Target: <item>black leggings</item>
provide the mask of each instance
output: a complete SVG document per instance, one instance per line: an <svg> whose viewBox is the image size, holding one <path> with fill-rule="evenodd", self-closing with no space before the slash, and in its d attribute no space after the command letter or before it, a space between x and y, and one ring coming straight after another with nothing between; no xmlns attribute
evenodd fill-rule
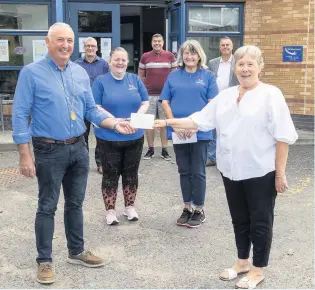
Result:
<svg viewBox="0 0 315 290"><path fill-rule="evenodd" d="M239 259L248 259L251 246L253 243L253 265L257 267L264 267L268 265L269 256L271 247L272 239L275 200L277 195L275 187L275 172L273 171L261 177L238 181L233 181L223 176L222 175L233 225L234 229L236 245Z"/></svg>
<svg viewBox="0 0 315 290"><path fill-rule="evenodd" d="M141 158L144 140L144 136L138 139L129 141L107 141L97 138L99 146L101 158L101 162L103 171L102 188L102 193L106 210L115 209L119 179L122 175L122 183L125 205L126 207L134 205L138 187L138 171Z"/></svg>

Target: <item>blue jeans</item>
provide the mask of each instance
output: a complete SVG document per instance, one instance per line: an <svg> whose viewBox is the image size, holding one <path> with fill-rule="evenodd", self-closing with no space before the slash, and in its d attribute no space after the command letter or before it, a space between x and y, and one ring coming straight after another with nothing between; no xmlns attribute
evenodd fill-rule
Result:
<svg viewBox="0 0 315 290"><path fill-rule="evenodd" d="M216 161L216 130L213 130L212 133L213 139L209 141L208 146L207 160L212 161Z"/></svg>
<svg viewBox="0 0 315 290"><path fill-rule="evenodd" d="M36 215L35 224L36 243L38 254L37 263L46 262L52 262L51 253L52 255L52 244L54 229L54 218L59 198L61 185L63 186L64 196L65 201L64 206L64 223L68 249L70 254L75 255L80 253L84 250L82 205L84 200L89 168L89 157L87 148L83 138L79 141L70 145L45 143L33 140L33 146L35 158L36 173L38 181L39 192L38 199L38 207Z"/></svg>
<svg viewBox="0 0 315 290"><path fill-rule="evenodd" d="M203 207L205 198L206 188L206 173L205 168L207 157L207 148L209 141L207 140L201 140L195 143L185 144L180 144L174 145L174 151L176 156L176 160L180 177L180 183L183 199L185 204L192 204L198 207Z"/></svg>

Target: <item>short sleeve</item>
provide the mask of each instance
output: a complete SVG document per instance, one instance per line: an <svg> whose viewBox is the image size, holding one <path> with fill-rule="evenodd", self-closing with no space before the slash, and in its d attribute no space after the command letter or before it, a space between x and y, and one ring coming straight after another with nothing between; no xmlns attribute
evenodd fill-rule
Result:
<svg viewBox="0 0 315 290"><path fill-rule="evenodd" d="M143 70L145 70L145 54L143 54L140 60L139 64L139 68Z"/></svg>
<svg viewBox="0 0 315 290"><path fill-rule="evenodd" d="M211 71L207 71L207 72L209 75L209 79L207 91L207 100L212 99L217 96L219 92L215 76L214 75Z"/></svg>
<svg viewBox="0 0 315 290"><path fill-rule="evenodd" d="M215 98L215 99L208 103L201 111L193 113L193 114L188 117L198 126L198 130L203 131L208 131L216 128L216 116L217 98Z"/></svg>
<svg viewBox="0 0 315 290"><path fill-rule="evenodd" d="M92 86L92 91L96 106L97 105L102 105L103 87L102 80L102 76L98 76L100 77L97 77Z"/></svg>
<svg viewBox="0 0 315 290"><path fill-rule="evenodd" d="M170 77L168 76L166 81L164 85L161 93L159 99L159 101L168 100L166 101L171 101L172 98L171 93L170 81Z"/></svg>
<svg viewBox="0 0 315 290"><path fill-rule="evenodd" d="M142 80L136 75L135 76L137 80L138 86L138 90L141 97L142 102L144 101L148 101L149 99L148 93L146 88Z"/></svg>
<svg viewBox="0 0 315 290"><path fill-rule="evenodd" d="M296 133L295 127L292 120L289 109L285 101L285 99L281 91L275 87L271 87L269 94L269 107L268 105L269 119L268 128L271 135L278 141L284 142L289 144L293 144L298 138L297 131Z"/></svg>

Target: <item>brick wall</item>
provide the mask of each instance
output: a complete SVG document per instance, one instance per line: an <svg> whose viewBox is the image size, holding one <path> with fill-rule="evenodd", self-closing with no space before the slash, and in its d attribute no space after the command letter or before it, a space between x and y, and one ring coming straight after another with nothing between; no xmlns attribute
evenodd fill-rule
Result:
<svg viewBox="0 0 315 290"><path fill-rule="evenodd" d="M296 114L300 120L305 114L305 120L314 120L307 117L314 114L314 0L267 0L265 1L247 0L245 4L245 23L244 44L253 44L258 46L262 50L265 62L265 67L261 78L264 82L276 85L281 89L285 96L289 107L292 114ZM303 46L303 63L282 63L282 47L285 45L299 45Z"/></svg>

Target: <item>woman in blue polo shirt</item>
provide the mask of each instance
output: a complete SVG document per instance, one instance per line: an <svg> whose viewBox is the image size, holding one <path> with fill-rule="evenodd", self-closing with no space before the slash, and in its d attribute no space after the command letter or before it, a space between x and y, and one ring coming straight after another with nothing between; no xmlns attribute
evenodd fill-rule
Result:
<svg viewBox="0 0 315 290"><path fill-rule="evenodd" d="M170 73L160 96L160 101L162 101L163 109L167 119L188 117L193 113L199 111L218 94L218 88L214 74L207 69L206 62L206 56L199 42L195 40L189 40L183 43L178 53L178 65L179 69ZM184 209L181 215L177 221L177 225L191 227L199 227L206 219L203 208L204 204L206 189L206 177L205 166L207 158L207 145L211 137L212 132L196 132L189 130L174 129L174 131L180 139L185 139L192 136L195 132L197 135L197 143L177 144L173 144L180 178L180 183L184 204ZM170 140L173 129L168 127L168 137Z"/></svg>
<svg viewBox="0 0 315 290"><path fill-rule="evenodd" d="M134 205L138 187L138 170L140 162L144 140L144 131L139 129L134 134L126 135L120 134L114 130L110 130L101 128L95 128L94 133L98 140L100 146L101 162L103 170L102 187L102 193L106 210L106 216L107 224L114 225L118 223L117 215L115 209L119 179L122 175L122 185L125 203L125 210L124 214L129 221L133 221L138 220L138 215L135 209ZM94 83L92 89L96 104L100 106L118 120L123 119L130 118L131 113L146 113L149 107L148 94L146 89L142 81L137 75L126 72L128 64L128 54L125 49L121 47L117 47L112 50L109 62L110 72L97 78Z"/></svg>

